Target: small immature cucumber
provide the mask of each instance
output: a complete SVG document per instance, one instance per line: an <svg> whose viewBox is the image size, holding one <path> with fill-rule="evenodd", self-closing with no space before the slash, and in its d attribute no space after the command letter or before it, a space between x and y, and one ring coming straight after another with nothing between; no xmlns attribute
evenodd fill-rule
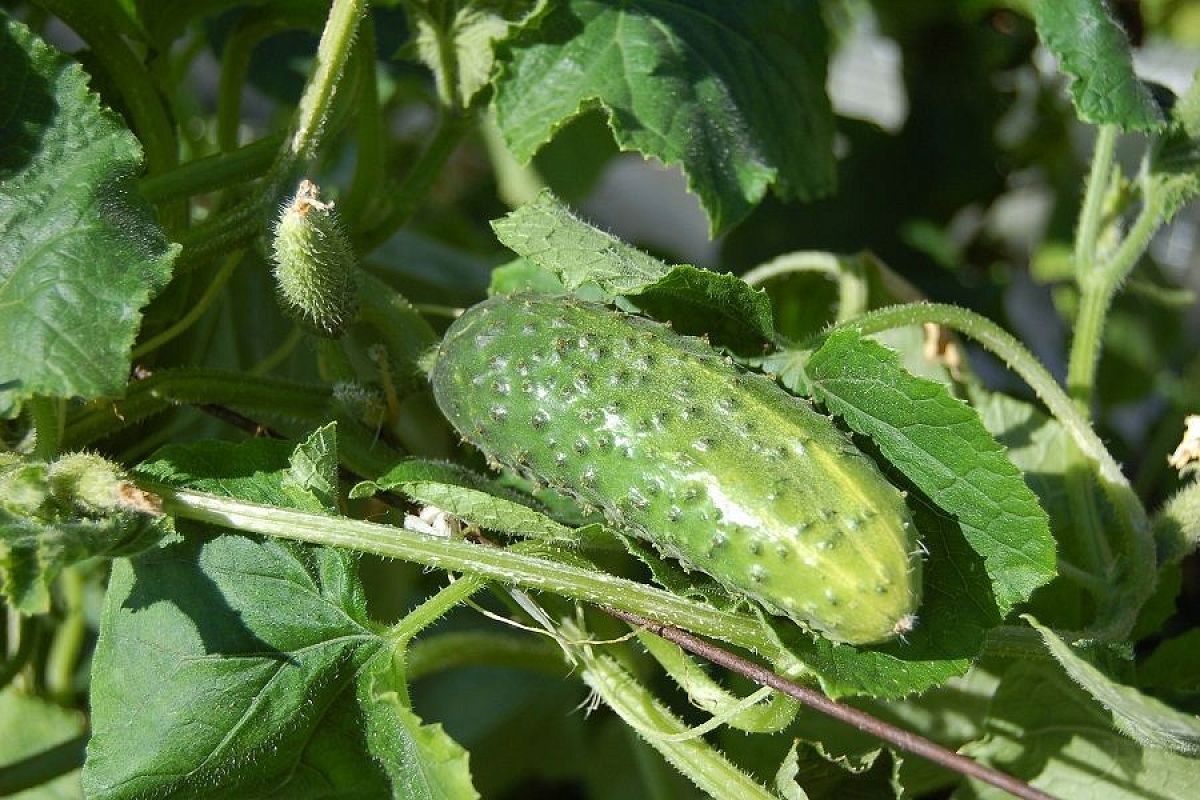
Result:
<svg viewBox="0 0 1200 800"><path fill-rule="evenodd" d="M321 202L317 184L303 179L293 200L282 209L274 229L272 246L277 292L282 306L295 320L314 333L330 338L339 338L352 323L358 309L355 257L350 243L341 227L332 203Z"/></svg>
<svg viewBox="0 0 1200 800"><path fill-rule="evenodd" d="M468 310L448 329L431 376L438 405L461 434L491 458L602 510L614 522L669 555L716 578L727 587L836 641L862 645L885 640L912 629L920 597L921 562L903 496L831 421L763 376L739 371L699 339L677 335L664 325L577 300L520 295L492 298Z"/></svg>

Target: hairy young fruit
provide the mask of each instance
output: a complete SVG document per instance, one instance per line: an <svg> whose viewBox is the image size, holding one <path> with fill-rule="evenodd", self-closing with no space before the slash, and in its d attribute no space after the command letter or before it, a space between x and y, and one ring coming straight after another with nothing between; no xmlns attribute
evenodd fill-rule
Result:
<svg viewBox="0 0 1200 800"><path fill-rule="evenodd" d="M354 253L337 218L332 204L319 201L319 188L311 181L303 180L292 202L282 209L274 229L273 244L274 271L280 303L291 316L314 333L331 338L340 337L353 320L358 308Z"/></svg>
<svg viewBox="0 0 1200 800"><path fill-rule="evenodd" d="M677 335L663 325L586 302L532 295L492 298L465 312L446 333L431 377L438 405L462 435L491 458L604 511L610 519L669 555L716 578L730 588L837 641L865 645L911 630L920 596L921 561L903 497L831 421L766 378L738 370L700 340Z"/></svg>

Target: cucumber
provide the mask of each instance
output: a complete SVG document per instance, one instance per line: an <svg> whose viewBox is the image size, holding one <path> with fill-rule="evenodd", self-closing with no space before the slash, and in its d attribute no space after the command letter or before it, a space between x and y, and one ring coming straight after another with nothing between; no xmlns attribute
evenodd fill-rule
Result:
<svg viewBox="0 0 1200 800"><path fill-rule="evenodd" d="M285 312L311 332L329 338L340 338L352 323L358 310L355 255L332 204L319 200L319 186L308 180L302 180L292 202L282 208L274 228L272 247L277 296Z"/></svg>
<svg viewBox="0 0 1200 800"><path fill-rule="evenodd" d="M504 465L604 511L609 520L688 566L705 572L730 589L833 640L857 645L883 641L911 630L920 598L921 559L903 496L831 421L763 376L741 371L699 339L678 335L664 325L582 301L533 295L496 296L468 310L450 327L438 351L431 378L437 403L456 429L496 466Z"/></svg>

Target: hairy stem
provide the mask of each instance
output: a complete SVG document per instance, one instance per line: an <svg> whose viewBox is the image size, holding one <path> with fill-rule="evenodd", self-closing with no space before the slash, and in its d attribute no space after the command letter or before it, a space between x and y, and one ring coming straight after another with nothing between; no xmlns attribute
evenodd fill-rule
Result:
<svg viewBox="0 0 1200 800"><path fill-rule="evenodd" d="M356 52L356 59L359 69L359 91L355 108L355 167L349 188L337 205L351 230L362 230L368 226L370 213L380 192L385 173L384 152L385 136L379 100L376 67L376 43L372 19L368 16L362 21Z"/></svg>
<svg viewBox="0 0 1200 800"><path fill-rule="evenodd" d="M142 487L161 496L166 513L248 532L373 553L384 557L401 559L454 572L471 573L526 588L547 591L656 618L664 618L701 633L753 651L775 656L777 648L760 622L747 615L721 611L642 584L573 565L522 553L515 548L501 549L437 538L404 528L264 506L199 492L147 483Z"/></svg>
<svg viewBox="0 0 1200 800"><path fill-rule="evenodd" d="M160 202L171 199L187 197L228 187L230 184L260 177L267 172L285 137L283 133L272 133L238 148L193 160L164 172L141 179L138 184L141 195L152 202Z"/></svg>
<svg viewBox="0 0 1200 800"><path fill-rule="evenodd" d="M349 55L357 27L367 8L367 0L334 0L318 46L315 66L298 106L295 124L289 145L288 155L299 161L310 159L319 145L334 93Z"/></svg>
<svg viewBox="0 0 1200 800"><path fill-rule="evenodd" d="M1147 187L1143 206L1129 231L1108 261L1078 275L1081 297L1068 364L1068 386L1073 397L1086 409L1090 403L1102 343L1106 316L1117 290L1142 257L1163 220L1162 201L1156 192Z"/></svg>
<svg viewBox="0 0 1200 800"><path fill-rule="evenodd" d="M1076 232L1074 252L1076 274L1082 274L1093 267L1103 214L1103 202L1109 186L1118 131L1116 125L1101 125L1098 131L1094 147L1092 162Z"/></svg>

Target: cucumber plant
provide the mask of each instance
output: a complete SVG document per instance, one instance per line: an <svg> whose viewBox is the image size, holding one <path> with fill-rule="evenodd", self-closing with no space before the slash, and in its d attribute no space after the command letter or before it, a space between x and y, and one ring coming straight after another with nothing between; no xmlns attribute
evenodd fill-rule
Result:
<svg viewBox="0 0 1200 800"><path fill-rule="evenodd" d="M34 797L719 797L1186 796L1200 779L1194 552L1199 542L1196 435L1183 421L1198 408L1192 225L1200 192L1200 84L1180 70L1148 81L1127 30L1185 64L1200 40L1184 5L1062 0L986 7L980 4L546 0L225 0L191 3L14 0L0 17L0 593L0 793ZM892 73L862 52L900 53ZM693 235L681 208L709 225Z"/></svg>

